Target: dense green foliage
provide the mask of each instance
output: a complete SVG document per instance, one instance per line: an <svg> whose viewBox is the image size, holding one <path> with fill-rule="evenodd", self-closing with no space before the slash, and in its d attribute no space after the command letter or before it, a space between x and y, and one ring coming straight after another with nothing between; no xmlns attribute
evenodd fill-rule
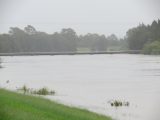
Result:
<svg viewBox="0 0 160 120"><path fill-rule="evenodd" d="M0 120L112 120L108 117L104 116L93 113L86 110L78 109L79 108L68 107L39 97L36 97L24 95L0 89Z"/></svg>
<svg viewBox="0 0 160 120"><path fill-rule="evenodd" d="M144 45L142 53L147 54L160 54L160 41L154 41L154 42L147 44Z"/></svg>
<svg viewBox="0 0 160 120"><path fill-rule="evenodd" d="M151 53L155 54L159 53L157 52L159 48L158 46L160 45L155 45L159 42L154 42L160 40L160 20L156 21L153 21L151 25L147 25L141 24L137 27L133 28L129 30L128 29L127 35L126 37L128 42L129 48L129 49L134 50L142 50L143 48L143 52L146 53L150 54ZM151 50L152 49L154 50Z"/></svg>

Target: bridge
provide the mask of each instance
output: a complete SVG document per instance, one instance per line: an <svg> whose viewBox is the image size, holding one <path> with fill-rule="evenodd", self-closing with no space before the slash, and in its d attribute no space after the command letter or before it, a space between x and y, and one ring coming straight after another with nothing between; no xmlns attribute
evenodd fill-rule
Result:
<svg viewBox="0 0 160 120"><path fill-rule="evenodd" d="M85 55L89 54L87 55L102 54L140 54L141 52L141 50L129 50L125 51L102 51L98 52L100 51L96 52L22 52L8 53L0 53L0 56L26 56L41 55Z"/></svg>

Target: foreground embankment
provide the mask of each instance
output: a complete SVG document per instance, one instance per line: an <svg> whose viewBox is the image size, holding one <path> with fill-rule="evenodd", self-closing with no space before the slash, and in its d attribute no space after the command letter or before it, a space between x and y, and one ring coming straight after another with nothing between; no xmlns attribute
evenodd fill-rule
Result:
<svg viewBox="0 0 160 120"><path fill-rule="evenodd" d="M3 89L0 89L0 120L111 120L111 118L91 112L86 110L80 109L73 107L71 107L56 103L56 102L45 99L40 97L30 96L8 91Z"/></svg>

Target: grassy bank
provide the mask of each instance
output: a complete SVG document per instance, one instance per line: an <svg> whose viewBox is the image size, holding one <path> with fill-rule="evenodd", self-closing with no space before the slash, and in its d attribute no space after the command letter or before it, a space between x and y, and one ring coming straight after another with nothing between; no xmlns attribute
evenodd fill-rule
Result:
<svg viewBox="0 0 160 120"><path fill-rule="evenodd" d="M24 95L12 92L6 90L0 89L0 120L112 120L108 117L107 117L90 112L89 111L76 108L70 107L56 103L52 101L38 97Z"/></svg>

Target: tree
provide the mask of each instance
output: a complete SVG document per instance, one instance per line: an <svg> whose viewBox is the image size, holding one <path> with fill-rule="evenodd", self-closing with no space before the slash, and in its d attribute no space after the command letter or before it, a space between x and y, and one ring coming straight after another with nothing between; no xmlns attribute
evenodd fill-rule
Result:
<svg viewBox="0 0 160 120"><path fill-rule="evenodd" d="M35 34L37 33L36 29L34 27L30 25L28 25L28 26L24 28L24 31L28 34L30 35Z"/></svg>
<svg viewBox="0 0 160 120"><path fill-rule="evenodd" d="M64 42L60 43L65 45L63 46L65 51L70 51L75 52L77 48L76 43L77 37L76 33L73 29L69 28L65 29L62 29L61 33L60 34L63 41Z"/></svg>
<svg viewBox="0 0 160 120"><path fill-rule="evenodd" d="M97 41L97 51L106 51L107 49L107 41L105 36L103 35L99 36L99 39Z"/></svg>
<svg viewBox="0 0 160 120"><path fill-rule="evenodd" d="M144 44L148 42L150 40L150 36L151 36L150 32L144 24L140 24L138 27L134 28L131 29L127 31L127 38L129 46L130 49L133 50L141 50L143 48Z"/></svg>
<svg viewBox="0 0 160 120"><path fill-rule="evenodd" d="M126 37L129 45L129 48L132 50L142 50L144 46L145 47L147 47L143 45L149 44L160 39L160 20L156 21L154 20L151 25L147 25L147 26L143 24L141 24L137 27L131 29L127 31Z"/></svg>
<svg viewBox="0 0 160 120"><path fill-rule="evenodd" d="M15 44L14 44L16 49L18 49L15 51L19 52L17 51L23 52L28 51L26 50L30 49L27 42L27 35L24 31L19 28L15 27L11 27L9 32L12 40L13 40Z"/></svg>
<svg viewBox="0 0 160 120"><path fill-rule="evenodd" d="M107 49L107 40L105 36L103 35L93 34L89 33L85 35L80 35L79 37L79 41L78 39L77 43L79 46L77 47L83 48L87 48L91 51L95 52L96 51L106 51Z"/></svg>

